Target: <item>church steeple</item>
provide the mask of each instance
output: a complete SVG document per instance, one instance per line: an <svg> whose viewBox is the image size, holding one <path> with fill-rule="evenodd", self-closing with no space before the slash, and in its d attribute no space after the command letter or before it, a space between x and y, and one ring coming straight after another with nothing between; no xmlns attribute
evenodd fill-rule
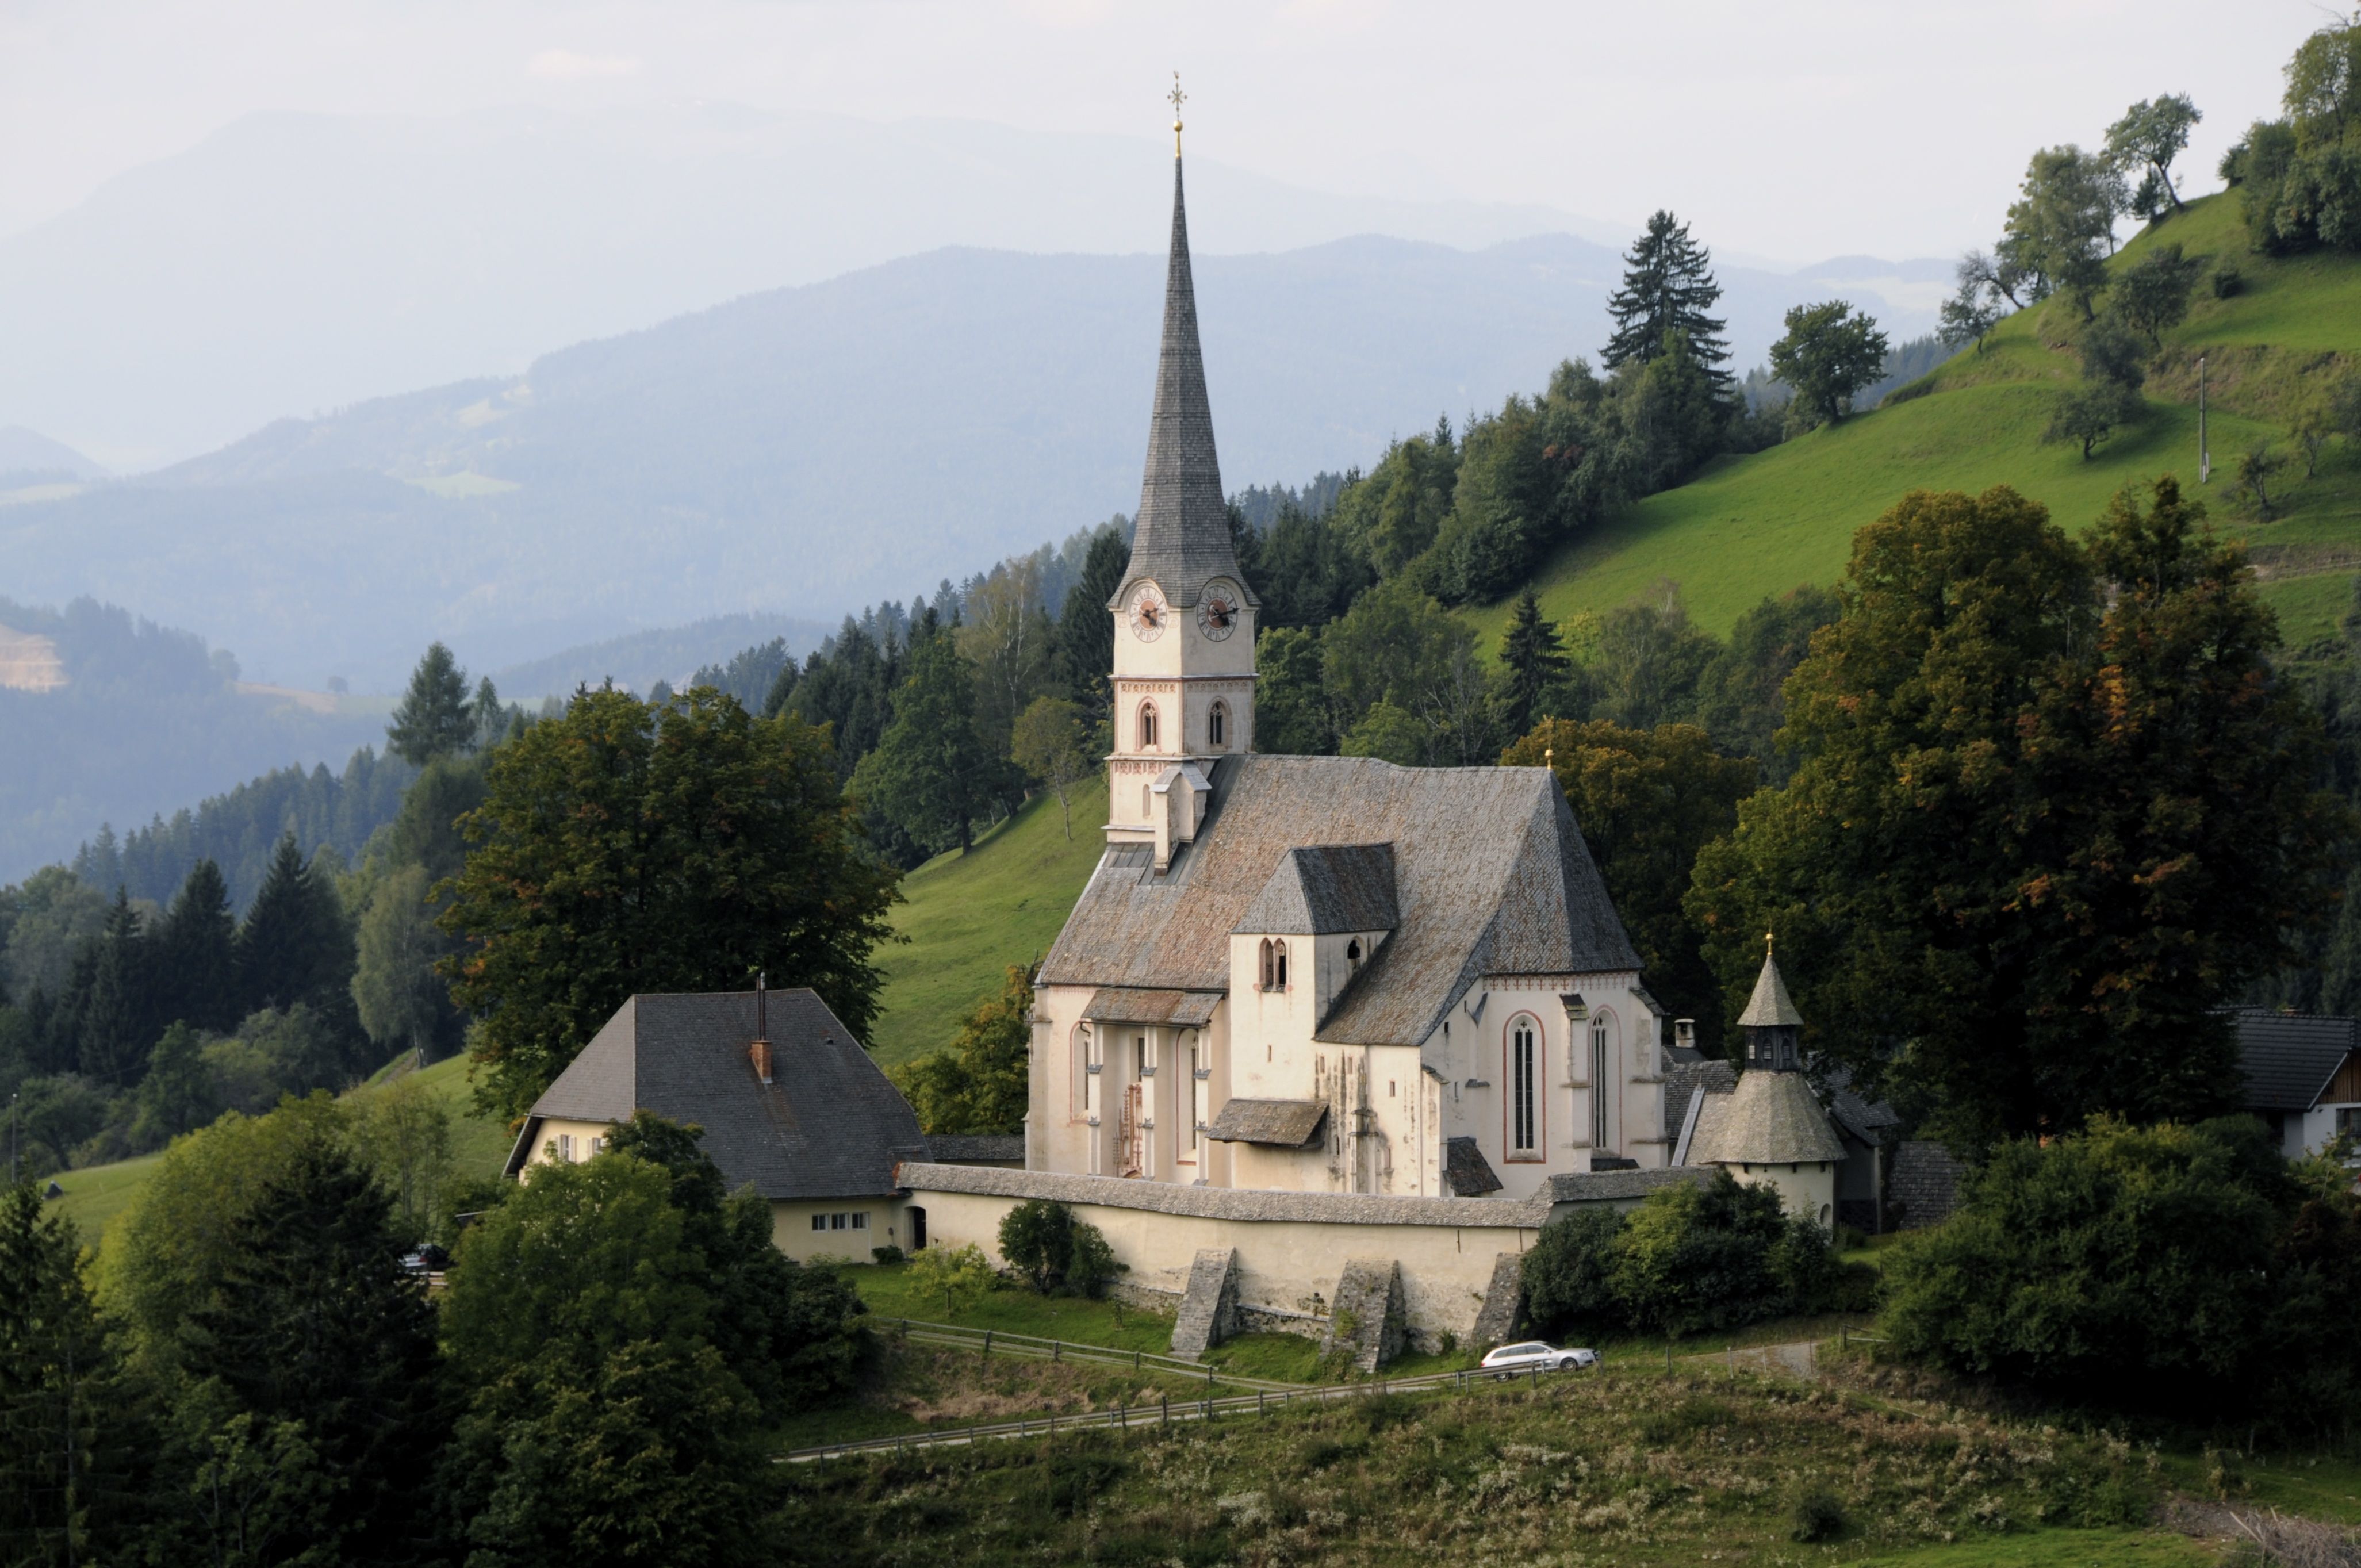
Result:
<svg viewBox="0 0 2361 1568"><path fill-rule="evenodd" d="M1142 577L1153 579L1170 604L1192 609L1208 583L1221 577L1245 590L1229 531L1201 350L1187 232L1181 162L1176 146L1175 182L1160 355L1143 487L1129 567L1108 608L1122 606L1130 588Z"/></svg>
<svg viewBox="0 0 2361 1568"><path fill-rule="evenodd" d="M1199 340L1178 143L1180 94L1175 79L1175 185L1161 348L1141 499L1128 567L1107 608L1115 618L1108 835L1113 841L1152 842L1159 872L1207 817L1220 759L1253 750L1255 598L1246 585L1230 536Z"/></svg>

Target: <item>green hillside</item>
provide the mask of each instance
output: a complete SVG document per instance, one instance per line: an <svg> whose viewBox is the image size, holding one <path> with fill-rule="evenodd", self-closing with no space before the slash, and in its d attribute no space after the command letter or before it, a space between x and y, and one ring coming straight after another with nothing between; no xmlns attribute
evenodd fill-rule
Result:
<svg viewBox="0 0 2361 1568"><path fill-rule="evenodd" d="M463 1179L495 1176L501 1170L513 1140L502 1124L474 1113L465 1057L455 1057L420 1071L415 1080L433 1091L452 1116L453 1149L456 1175ZM156 1168L161 1157L153 1154L128 1160L59 1173L54 1179L66 1194L58 1201L60 1212L75 1222L84 1245L96 1245L112 1218L122 1210Z"/></svg>
<svg viewBox="0 0 2361 1568"><path fill-rule="evenodd" d="M1719 634L1763 595L1839 576L1856 531L1913 488L1977 490L2005 483L2042 501L2070 529L2087 526L2118 488L2169 471L2196 479L2195 356L2207 353L2213 479L2201 493L2217 522L2246 537L2294 646L2327 632L2344 609L2354 566L2361 565L2361 457L2334 443L2310 481L2285 431L2294 400L2312 378L2361 352L2361 260L2325 254L2279 259L2249 253L2235 194L2210 196L2124 247L2118 267L2169 241L2204 264L2189 314L2149 372L2144 416L2083 460L2075 445L2041 444L2057 391L2079 374L2073 350L2059 343L2072 307L2056 300L2004 321L1979 353L1961 354L1906 391L1922 393L1748 457L1720 460L1690 483L1649 498L1550 560L1534 583L1552 619L1606 609L1668 578L1680 583L1692 619ZM2285 503L2268 523L2246 521L2229 493L2239 455L2260 438L2289 453ZM2203 281L2224 262L2243 275L2244 291L2220 301ZM1477 613L1488 642L1506 620L1506 604Z"/></svg>
<svg viewBox="0 0 2361 1568"><path fill-rule="evenodd" d="M1068 916L1104 847L1106 794L1103 776L1070 789L1073 837L1066 838L1057 800L1045 793L984 837L965 856L955 851L928 862L904 879L905 904L894 910L895 928L907 940L882 949L879 961L886 976L883 1011L871 1045L882 1065L904 1062L950 1044L961 1018L980 996L998 989L1006 965L1031 961L1046 952Z"/></svg>

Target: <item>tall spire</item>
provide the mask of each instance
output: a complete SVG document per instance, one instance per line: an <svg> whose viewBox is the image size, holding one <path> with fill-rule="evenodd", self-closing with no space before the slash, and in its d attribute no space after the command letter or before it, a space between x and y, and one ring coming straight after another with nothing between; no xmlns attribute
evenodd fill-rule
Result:
<svg viewBox="0 0 2361 1568"><path fill-rule="evenodd" d="M1115 609L1140 577L1153 578L1170 603L1192 608L1209 580L1224 576L1246 588L1231 541L1200 346L1186 225L1181 165L1178 153L1176 108L1175 189L1160 357L1141 500L1129 567L1108 608Z"/></svg>

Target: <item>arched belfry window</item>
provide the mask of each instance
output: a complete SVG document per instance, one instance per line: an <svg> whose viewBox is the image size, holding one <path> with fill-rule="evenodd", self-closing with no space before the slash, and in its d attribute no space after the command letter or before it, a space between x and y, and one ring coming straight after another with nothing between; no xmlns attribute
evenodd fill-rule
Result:
<svg viewBox="0 0 2361 1568"><path fill-rule="evenodd" d="M1264 938L1259 945L1258 988L1264 991L1274 990L1274 944L1269 938Z"/></svg>
<svg viewBox="0 0 2361 1568"><path fill-rule="evenodd" d="M1159 739L1159 723L1157 708L1152 702L1142 702L1138 711L1138 724L1139 750L1151 751L1157 749Z"/></svg>
<svg viewBox="0 0 2361 1568"><path fill-rule="evenodd" d="M1273 989L1284 991L1288 988L1288 952L1283 939L1273 940L1274 983Z"/></svg>
<svg viewBox="0 0 2361 1568"><path fill-rule="evenodd" d="M1349 970L1356 971L1363 956L1361 945L1356 938L1349 941L1345 954Z"/></svg>
<svg viewBox="0 0 2361 1568"><path fill-rule="evenodd" d="M1510 1083L1508 1143L1511 1157L1535 1157L1541 1153L1539 1100L1542 1046L1538 1023L1529 1015L1521 1014L1510 1022L1507 1074Z"/></svg>
<svg viewBox="0 0 2361 1568"><path fill-rule="evenodd" d="M1228 710L1224 702L1215 701L1210 709L1207 724L1209 750L1219 751L1225 749L1227 743Z"/></svg>

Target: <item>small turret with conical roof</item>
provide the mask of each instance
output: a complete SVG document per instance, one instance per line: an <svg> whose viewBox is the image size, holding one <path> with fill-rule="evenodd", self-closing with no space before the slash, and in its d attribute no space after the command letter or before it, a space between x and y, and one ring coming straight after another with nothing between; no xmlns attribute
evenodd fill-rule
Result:
<svg viewBox="0 0 2361 1568"><path fill-rule="evenodd" d="M1773 953L1773 937L1767 933L1765 959L1748 1005L1737 1022L1746 1044L1746 1068L1789 1071L1801 1069L1800 1032L1803 1021L1787 991Z"/></svg>

